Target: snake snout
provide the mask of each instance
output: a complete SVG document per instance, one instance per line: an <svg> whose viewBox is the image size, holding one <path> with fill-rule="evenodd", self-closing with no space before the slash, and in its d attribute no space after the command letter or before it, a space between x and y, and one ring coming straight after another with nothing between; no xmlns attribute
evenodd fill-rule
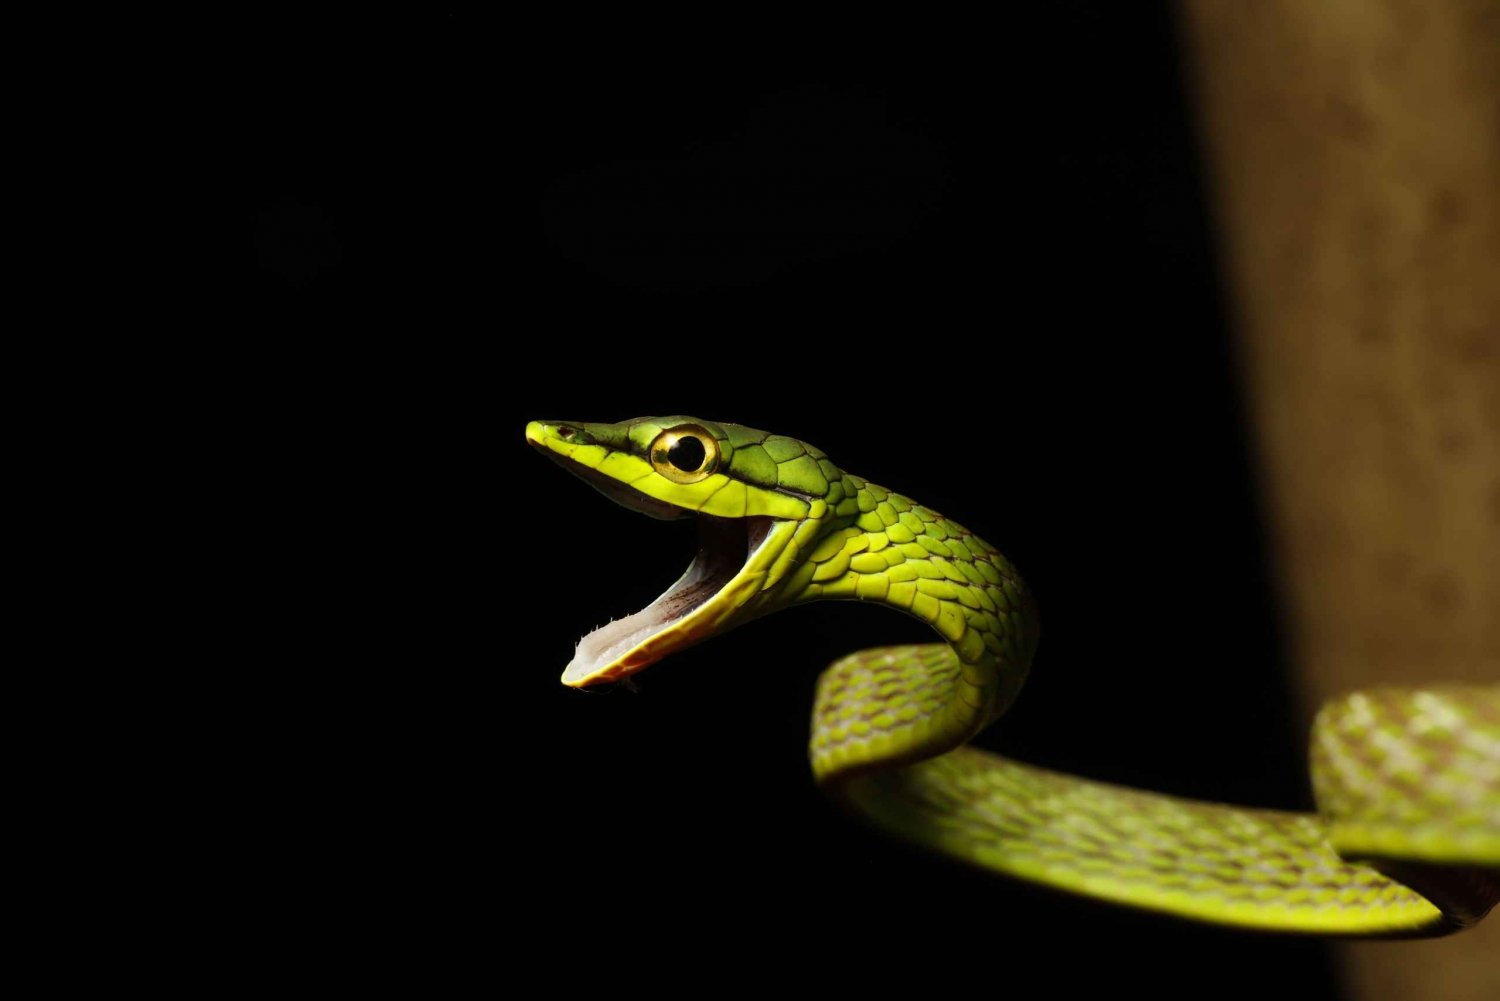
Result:
<svg viewBox="0 0 1500 1001"><path fill-rule="evenodd" d="M590 439L583 430L573 425L557 422L530 421L526 428L526 438L528 443L539 448L548 448L550 440L579 444L589 443Z"/></svg>

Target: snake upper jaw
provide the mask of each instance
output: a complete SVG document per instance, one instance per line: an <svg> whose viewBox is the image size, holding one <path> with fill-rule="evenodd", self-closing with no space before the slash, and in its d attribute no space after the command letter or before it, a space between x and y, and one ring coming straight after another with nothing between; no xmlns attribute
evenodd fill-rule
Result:
<svg viewBox="0 0 1500 1001"><path fill-rule="evenodd" d="M527 440L539 451L571 473L617 504L659 520L678 520L693 516L693 512L646 495L615 478L600 472L550 448L545 438L539 435Z"/></svg>
<svg viewBox="0 0 1500 1001"><path fill-rule="evenodd" d="M681 578L643 610L598 628L581 639L561 681L574 688L621 680L669 654L754 617L781 578L772 572L807 512L808 503L780 490L757 487L753 499L744 482L723 471L690 473L686 478L667 478L617 426L532 421L526 428L526 441L618 504L664 521L694 517L699 527L699 551Z"/></svg>
<svg viewBox="0 0 1500 1001"><path fill-rule="evenodd" d="M562 675L562 683L571 687L584 687L604 682L622 680L674 652L736 625L740 611L764 589L770 566L785 547L797 525L793 522L759 516L732 519L698 516L700 549L683 576L643 610L594 630L579 641L574 656Z"/></svg>

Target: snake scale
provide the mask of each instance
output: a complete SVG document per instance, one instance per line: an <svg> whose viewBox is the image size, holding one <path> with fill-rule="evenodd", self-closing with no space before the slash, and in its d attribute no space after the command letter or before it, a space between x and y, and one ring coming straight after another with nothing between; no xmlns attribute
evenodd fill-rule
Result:
<svg viewBox="0 0 1500 1001"><path fill-rule="evenodd" d="M1476 923L1500 897L1500 685L1355 692L1323 708L1313 728L1312 765L1317 815L1179 799L1036 768L966 746L967 741L1008 709L1025 679L1039 637L1035 604L1017 571L994 547L953 521L908 498L839 469L821 450L793 438L680 415L607 423L529 423L526 440L617 502L659 519L696 518L700 550L683 577L645 609L584 636L561 680L574 688L621 680L671 653L786 606L825 598L883 603L926 622L946 642L862 650L833 662L818 680L809 749L814 776L828 793L897 836L994 872L1087 896L1197 920L1263 930L1342 935L1438 935Z"/></svg>

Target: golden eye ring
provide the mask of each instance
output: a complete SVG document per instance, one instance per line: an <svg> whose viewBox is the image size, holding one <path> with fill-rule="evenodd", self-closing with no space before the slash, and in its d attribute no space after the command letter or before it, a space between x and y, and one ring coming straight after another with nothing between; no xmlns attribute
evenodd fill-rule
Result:
<svg viewBox="0 0 1500 1001"><path fill-rule="evenodd" d="M661 432L651 443L648 454L653 469L673 482L687 484L699 482L715 472L719 464L720 452L717 440L703 428L693 425L683 425Z"/></svg>

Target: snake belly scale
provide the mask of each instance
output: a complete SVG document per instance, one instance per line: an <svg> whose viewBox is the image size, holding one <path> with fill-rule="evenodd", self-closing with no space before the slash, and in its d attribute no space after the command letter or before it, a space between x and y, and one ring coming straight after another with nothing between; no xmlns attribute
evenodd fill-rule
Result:
<svg viewBox="0 0 1500 1001"><path fill-rule="evenodd" d="M669 654L789 605L821 599L861 600L887 605L929 624L944 642L868 649L841 658L825 670L817 686L809 749L815 778L828 793L897 836L997 873L1092 897L1193 919L1262 930L1345 935L1435 935L1479 921L1500 896L1500 685L1356 692L1322 709L1314 728L1312 762L1318 814L1249 808L1175 798L1040 769L966 746L968 740L1007 710L1024 682L1039 636L1035 604L1017 571L992 545L912 499L841 470L820 450L795 438L680 415L609 424L533 422L525 429L528 442L619 503L660 519L695 518L699 525L700 551L682 578L645 609L584 636L561 680L576 687L623 679Z"/></svg>

